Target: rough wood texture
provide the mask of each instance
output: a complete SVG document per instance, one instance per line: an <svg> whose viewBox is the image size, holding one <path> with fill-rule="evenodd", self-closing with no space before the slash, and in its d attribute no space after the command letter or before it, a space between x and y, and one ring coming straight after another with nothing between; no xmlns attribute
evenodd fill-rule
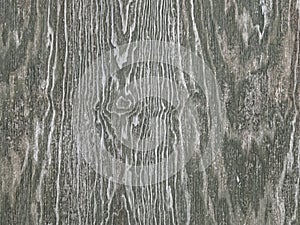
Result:
<svg viewBox="0 0 300 225"><path fill-rule="evenodd" d="M257 0L253 1L231 0L75 0L1 0L0 5L0 201L0 224L168 224L255 224L259 225L300 224L299 188L300 184L300 95L299 48L300 0ZM193 99L199 118L196 130L201 133L199 149L183 169L163 182L146 186L130 186L116 183L99 174L91 164L87 163L81 155L74 129L74 99L80 82L99 57L114 48L118 55L117 46L143 40L153 40L177 43L195 52L211 70L218 83L226 110L225 132L221 154L203 172L201 161L201 153L209 128L209 119L205 119L207 104L204 92L199 92ZM127 67L118 72L118 78L148 76L146 69L158 74L177 74L177 69L147 62ZM105 91L103 96L98 96L102 101L93 109L80 108L83 114L85 110L96 110L110 99L111 89ZM167 115L171 109L154 102L150 112L158 115L163 109ZM172 139L172 134L165 131L162 136ZM120 155L123 161L131 156ZM116 149L112 148L111 153L117 156ZM175 124L174 133L180 126ZM108 129L103 123L100 128ZM149 116L146 109L143 115ZM103 140L109 142L109 136ZM154 156L163 157L154 152ZM162 120L167 121L171 116Z"/></svg>

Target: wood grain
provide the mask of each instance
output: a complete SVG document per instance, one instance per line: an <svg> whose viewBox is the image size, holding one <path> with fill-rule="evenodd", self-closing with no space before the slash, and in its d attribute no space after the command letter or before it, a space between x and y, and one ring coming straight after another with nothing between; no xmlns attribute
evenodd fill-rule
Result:
<svg viewBox="0 0 300 225"><path fill-rule="evenodd" d="M165 0L161 1L147 0L56 0L0 0L0 205L0 224L187 224L294 224L300 224L299 190L300 184L300 122L299 118L300 96L299 48L300 0L262 0L250 1L228 0ZM94 68L96 60L111 49L118 55L118 46L143 40L151 40L172 42L192 50L210 68L218 83L226 110L225 132L221 155L206 169L202 171L201 156L209 127L205 92L199 92L193 99L198 115L196 130L201 133L199 149L183 169L163 182L146 186L128 186L116 183L100 175L81 155L73 128L74 114L74 98L81 80L88 79L85 75L87 68ZM147 62L123 68L117 75L122 85L125 78L147 76L147 69L162 76L169 76L180 72L169 66ZM149 117L149 113L168 114L162 121L172 120L171 107L167 104L164 112L162 101L150 103L150 111L143 111L145 102L139 106L140 114ZM101 98L103 104L109 102L113 90L117 90L113 83ZM161 135L172 140L180 126L174 125L174 134L163 130ZM144 157L148 163L153 157L166 157L155 152ZM147 133L143 128L138 128L137 133ZM111 153L117 157L116 149L112 148ZM131 158L121 153L121 159ZM110 85L108 77L102 77ZM83 108L82 113L86 110L97 110Z"/></svg>

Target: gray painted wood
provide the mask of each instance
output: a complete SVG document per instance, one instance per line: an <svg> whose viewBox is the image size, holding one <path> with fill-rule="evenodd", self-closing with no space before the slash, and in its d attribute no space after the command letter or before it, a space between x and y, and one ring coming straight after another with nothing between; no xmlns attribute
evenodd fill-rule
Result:
<svg viewBox="0 0 300 225"><path fill-rule="evenodd" d="M41 0L1 0L0 5L0 150L0 224L225 224L300 224L299 190L300 172L300 137L299 112L300 100L299 46L300 0L223 1L219 0L192 1L168 0L163 1L141 0L80 1L70 0L45 1ZM133 158L130 147L112 145L111 139L120 141L113 133L113 123L109 112L116 93L127 86L125 78L138 79L156 76L167 78L184 73L170 65L147 61L126 66L117 72L113 81L110 74L101 73L101 57L111 50L118 57L126 59L122 52L118 52L118 46L143 40L153 40L173 43L191 50L211 72L220 88L220 100L225 106L223 123L225 132L221 138L223 142L220 154L203 170L203 154L214 122L209 109L213 102L208 103L206 92L189 80L190 74L185 73L183 81L191 96L192 109L198 111L194 115L195 125L191 132L199 138L197 145L193 142L193 155L183 169L176 167L176 174L163 181L152 185L134 186L115 182L102 175L97 168L111 168L91 155L92 162L87 160L81 150L78 134L89 136L89 130L73 128L79 116L95 112L94 117L87 117L87 121L95 121L98 135L102 135L102 144L113 157L136 164L145 165L168 159L170 147L139 152L139 158ZM147 107L142 100L135 110L143 119L160 115L162 119L158 124L167 123L168 129L157 133L173 144L184 125L177 123L170 104L151 97ZM168 97L179 91L171 85L165 90ZM88 109L90 98L99 98L98 104ZM137 127L136 134L147 134L147 127ZM98 86L101 95L93 95ZM159 98L158 90L149 86ZM90 149L100 148L97 144ZM88 74L87 69L95 69ZM191 136L183 136L181 141ZM177 77L174 84L179 85ZM106 60L104 67L110 64ZM100 121L106 118L108 122Z"/></svg>

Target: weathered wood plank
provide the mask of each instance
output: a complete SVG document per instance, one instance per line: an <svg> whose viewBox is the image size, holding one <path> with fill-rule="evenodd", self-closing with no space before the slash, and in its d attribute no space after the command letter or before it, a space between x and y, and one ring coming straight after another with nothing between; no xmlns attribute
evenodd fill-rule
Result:
<svg viewBox="0 0 300 225"><path fill-rule="evenodd" d="M0 224L241 224L299 224L300 139L299 109L300 103L299 43L300 1L266 0L257 1L219 0L167 0L163 1L143 0L80 1L52 0L1 0L0 8ZM105 147L107 152L122 162L133 165L132 170L121 169L120 177L113 176L109 179L104 175L118 168L105 158L103 152L94 154ZM134 174L135 169L155 165L160 162L167 162L175 169L155 170L163 177ZM205 157L211 139L214 144L223 139L221 152L210 160ZM188 143L188 147L177 148L194 153L186 163L181 150L175 155L177 143ZM224 125L224 135L212 135L211 131ZM221 109L222 121L213 115L215 109ZM192 51L194 61L178 49ZM122 61L126 66L111 73L118 66L122 67ZM121 45L127 45L128 55ZM183 161L185 166L182 170L179 165ZM174 43L173 47L163 44ZM145 44L141 48L137 43Z"/></svg>

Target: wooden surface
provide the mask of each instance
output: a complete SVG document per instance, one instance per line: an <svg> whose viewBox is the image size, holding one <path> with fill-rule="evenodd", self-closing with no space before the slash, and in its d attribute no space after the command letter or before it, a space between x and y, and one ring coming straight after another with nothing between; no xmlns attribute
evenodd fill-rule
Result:
<svg viewBox="0 0 300 225"><path fill-rule="evenodd" d="M1 0L0 5L0 200L0 224L146 224L255 224L259 225L300 224L299 188L300 184L300 95L299 46L300 0L258 0L252 1L230 0L89 0L48 0ZM122 45L143 40L152 40L172 42L192 50L211 70L218 83L226 110L225 131L221 155L203 171L201 167L201 157L202 145L181 171L162 182L146 186L130 186L116 183L99 174L95 168L82 157L74 129L74 101L81 80L85 78L87 68L93 68L93 64L104 54ZM195 129L201 133L200 141L204 141L209 128L209 120L205 119L207 107L205 93L200 93L194 100L201 120ZM146 76L145 68L167 74L177 73L173 69L166 66L159 70L157 65L146 62L138 67L130 67L137 70L136 77ZM125 68L119 74L120 80L133 71ZM99 99L110 101L110 89ZM96 110L82 107L81 112ZM102 124L102 129L109 129Z"/></svg>

